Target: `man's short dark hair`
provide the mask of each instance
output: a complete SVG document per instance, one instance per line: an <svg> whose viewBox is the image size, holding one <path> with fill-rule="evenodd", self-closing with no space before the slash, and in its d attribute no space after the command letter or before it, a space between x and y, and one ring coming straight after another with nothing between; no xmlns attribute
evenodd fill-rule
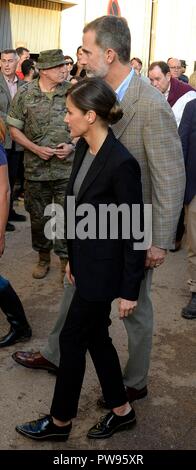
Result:
<svg viewBox="0 0 196 470"><path fill-rule="evenodd" d="M5 49L1 51L1 57L2 55L3 54L12 54L17 55L17 53L15 49Z"/></svg>
<svg viewBox="0 0 196 470"><path fill-rule="evenodd" d="M151 64L148 71L152 71L157 65L161 70L164 75L166 75L169 71L170 73L170 69L167 63L163 61L158 61L151 63Z"/></svg>
<svg viewBox="0 0 196 470"><path fill-rule="evenodd" d="M140 64L142 67L142 62L140 58L136 57L132 57L134 58L131 58L131 62L134 60Z"/></svg>
<svg viewBox="0 0 196 470"><path fill-rule="evenodd" d="M108 16L103 16L94 20L86 25L83 30L84 34L85 33L90 30L95 31L96 35L96 43L103 51L111 47L118 55L119 61L124 64L128 63L130 60L131 36L128 24L125 18L110 15Z"/></svg>
<svg viewBox="0 0 196 470"><path fill-rule="evenodd" d="M21 57L24 51L26 52L30 52L27 48L23 47L20 47L16 48L16 51L19 57Z"/></svg>

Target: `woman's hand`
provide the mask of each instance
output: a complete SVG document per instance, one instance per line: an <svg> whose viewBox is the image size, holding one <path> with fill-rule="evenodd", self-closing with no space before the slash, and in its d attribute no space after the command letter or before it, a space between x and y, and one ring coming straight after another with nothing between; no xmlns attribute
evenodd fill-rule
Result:
<svg viewBox="0 0 196 470"><path fill-rule="evenodd" d="M126 317L128 317L128 315L133 313L137 305L137 301L133 301L120 298L119 301L119 318L122 319Z"/></svg>
<svg viewBox="0 0 196 470"><path fill-rule="evenodd" d="M74 277L71 273L70 266L69 262L67 262L66 269L66 271L65 269L67 279L70 284L75 285L75 279Z"/></svg>

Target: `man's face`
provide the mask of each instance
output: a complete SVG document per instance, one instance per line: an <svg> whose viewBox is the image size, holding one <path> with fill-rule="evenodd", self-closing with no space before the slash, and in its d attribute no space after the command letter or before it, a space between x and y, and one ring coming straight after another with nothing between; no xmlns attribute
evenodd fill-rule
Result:
<svg viewBox="0 0 196 470"><path fill-rule="evenodd" d="M82 48L82 47L78 50L77 55L77 61L81 66L81 61L83 53Z"/></svg>
<svg viewBox="0 0 196 470"><path fill-rule="evenodd" d="M23 61L30 58L30 53L27 51L23 51L23 52L20 58L20 63L22 64Z"/></svg>
<svg viewBox="0 0 196 470"><path fill-rule="evenodd" d="M158 66L156 66L153 68L154 69L149 71L149 77L152 85L156 88L162 93L165 93L169 86L170 80L170 75L169 71L165 76L163 73L160 67Z"/></svg>
<svg viewBox="0 0 196 470"><path fill-rule="evenodd" d="M7 78L11 78L15 76L15 73L17 65L17 57L14 53L4 54L2 52L1 57L1 71Z"/></svg>
<svg viewBox="0 0 196 470"><path fill-rule="evenodd" d="M134 59L132 59L131 62L132 69L133 67L137 74L138 72L138 75L141 71L142 65L139 63Z"/></svg>
<svg viewBox="0 0 196 470"><path fill-rule="evenodd" d="M86 70L87 76L93 76L100 77L106 80L109 69L109 66L106 59L106 53L95 43L96 37L95 31L88 30L83 36L83 54L81 60L81 64Z"/></svg>
<svg viewBox="0 0 196 470"><path fill-rule="evenodd" d="M168 61L168 65L170 69L171 76L174 78L179 78L181 74L181 64L180 60L176 59L171 59Z"/></svg>
<svg viewBox="0 0 196 470"><path fill-rule="evenodd" d="M55 85L62 83L66 78L68 73L67 68L65 64L63 64L56 67L44 70L44 74L47 79L49 80Z"/></svg>

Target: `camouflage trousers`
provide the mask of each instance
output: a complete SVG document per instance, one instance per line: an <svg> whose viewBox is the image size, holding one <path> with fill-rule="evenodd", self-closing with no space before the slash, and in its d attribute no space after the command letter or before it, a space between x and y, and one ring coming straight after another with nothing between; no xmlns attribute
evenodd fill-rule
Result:
<svg viewBox="0 0 196 470"><path fill-rule="evenodd" d="M68 257L66 238L60 239L56 238L53 240L46 238L44 231L45 224L52 218L49 216L44 216L44 211L49 204L55 203L61 205L64 209L65 192L69 178L64 178L64 179L45 181L39 181L25 180L25 195L24 199L26 211L30 213L32 242L32 246L35 251L49 252L53 249L56 254L62 258Z"/></svg>

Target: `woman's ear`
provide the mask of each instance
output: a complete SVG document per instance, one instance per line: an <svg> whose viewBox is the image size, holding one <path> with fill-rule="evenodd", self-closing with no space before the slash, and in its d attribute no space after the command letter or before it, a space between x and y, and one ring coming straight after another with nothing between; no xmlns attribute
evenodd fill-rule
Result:
<svg viewBox="0 0 196 470"><path fill-rule="evenodd" d="M93 110L88 110L86 116L87 116L87 120L89 124L93 124L95 122L96 118L96 112Z"/></svg>

